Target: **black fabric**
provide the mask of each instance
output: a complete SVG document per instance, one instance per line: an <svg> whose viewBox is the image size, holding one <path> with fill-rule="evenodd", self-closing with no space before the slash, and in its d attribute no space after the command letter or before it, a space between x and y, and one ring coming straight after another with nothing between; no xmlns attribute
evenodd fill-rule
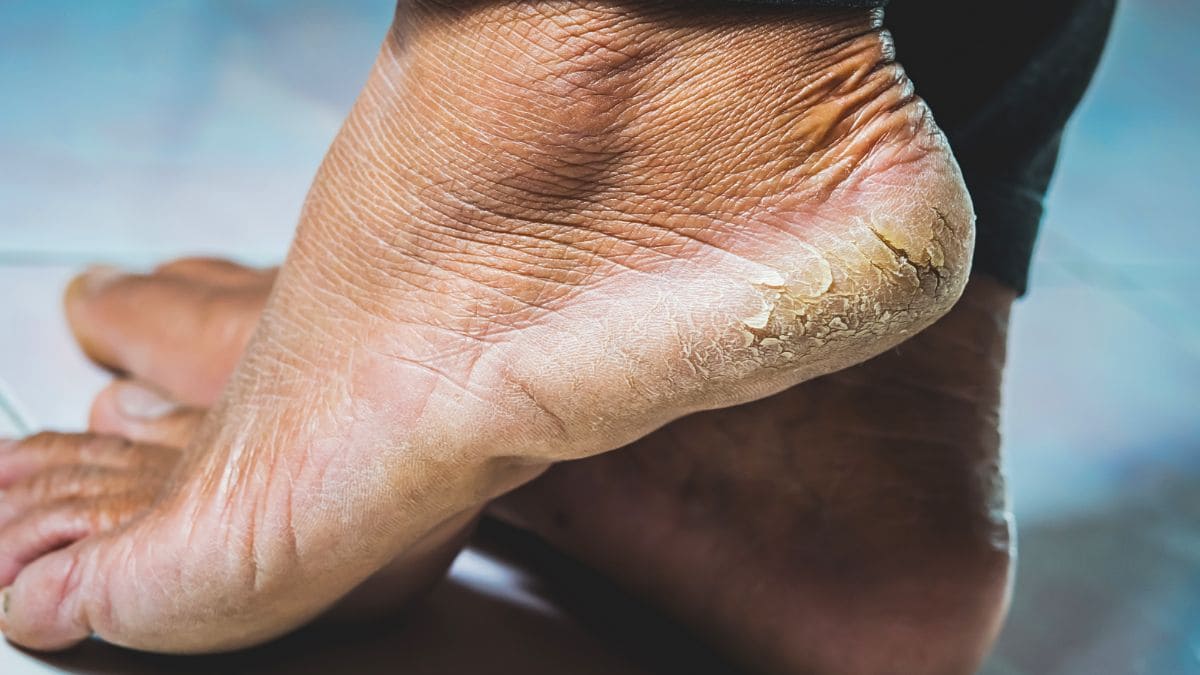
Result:
<svg viewBox="0 0 1200 675"><path fill-rule="evenodd" d="M854 8L888 6L885 21L895 40L897 55L948 137L964 173L979 218L974 270L995 278L1023 294L1043 209L1043 200L1056 165L1062 130L1090 82L1108 35L1116 0L1009 0L986 2L959 0L801 0L737 0L777 5Z"/></svg>
<svg viewBox="0 0 1200 675"><path fill-rule="evenodd" d="M990 3L965 3L960 0L900 0L890 5L885 22L895 38L897 55L948 137L970 188L979 222L974 272L989 275L1023 294L1043 209L1043 201L1057 161L1062 131L1091 80L1108 35L1116 0L1008 0Z"/></svg>

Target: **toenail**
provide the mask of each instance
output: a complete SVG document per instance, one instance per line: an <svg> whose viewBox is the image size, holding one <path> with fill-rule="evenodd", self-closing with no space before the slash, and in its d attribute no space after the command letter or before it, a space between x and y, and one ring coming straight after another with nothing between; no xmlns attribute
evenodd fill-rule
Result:
<svg viewBox="0 0 1200 675"><path fill-rule="evenodd" d="M152 389L136 384L124 384L118 387L115 395L117 408L122 415L128 418L146 420L159 419L175 411L178 405Z"/></svg>
<svg viewBox="0 0 1200 675"><path fill-rule="evenodd" d="M17 442L16 439L0 438L0 453L7 451L11 449L16 446Z"/></svg>

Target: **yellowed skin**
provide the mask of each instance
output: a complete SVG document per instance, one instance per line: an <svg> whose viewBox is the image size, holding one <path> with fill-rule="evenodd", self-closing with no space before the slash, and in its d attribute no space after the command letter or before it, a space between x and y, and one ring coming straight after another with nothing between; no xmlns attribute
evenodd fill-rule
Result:
<svg viewBox="0 0 1200 675"><path fill-rule="evenodd" d="M969 201L945 142L890 55L874 15L866 12L691 16L650 3L635 8L597 3L419 3L404 3L369 81L313 185L295 240L244 355L156 499L56 502L19 513L0 532L0 583L11 583L1 624L9 639L36 649L62 649L92 633L126 646L166 652L213 651L261 642L311 619L388 564L435 571L484 504L543 473L555 461L588 457L625 445L690 412L749 402L868 358L895 345L948 311L963 289L973 235ZM41 436L0 450L0 479L11 485L58 458L97 457L124 471L147 452L85 437Z"/></svg>

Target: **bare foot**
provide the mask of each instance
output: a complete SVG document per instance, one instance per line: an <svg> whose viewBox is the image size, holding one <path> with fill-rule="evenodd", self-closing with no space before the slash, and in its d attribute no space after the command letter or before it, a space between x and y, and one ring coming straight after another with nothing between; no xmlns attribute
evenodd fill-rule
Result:
<svg viewBox="0 0 1200 675"><path fill-rule="evenodd" d="M981 277L949 315L902 346L861 366L830 375L757 403L689 416L626 448L593 459L557 465L527 487L495 503L492 514L526 528L696 627L725 649L772 672L907 673L972 673L992 642L1004 613L1008 578L1009 542L998 456L997 413L1010 292ZM91 416L95 431L154 441L179 433L183 413L129 392L180 380L167 373L206 369L199 356L226 349L213 363L236 361L237 344L196 345L182 354L167 332L126 320L133 313L159 313L158 306L132 302L161 284L156 300L167 317L194 311L244 334L259 318L242 299L251 286L202 294L154 276L128 276L95 294L73 294L68 313L82 338L113 340L152 359L136 374L145 384L116 383L98 397ZM195 400L201 392L188 388L171 392L178 399Z"/></svg>
<svg viewBox="0 0 1200 675"><path fill-rule="evenodd" d="M125 646L176 653L228 649L263 641L306 622L394 559L456 536L477 509L562 460L588 457L632 441L687 413L750 401L868 358L900 342L947 311L962 291L972 237L970 206L945 142L890 55L874 12L715 10L698 19L679 8L569 3L413 3L403 5L369 82L314 183L296 238L245 356L183 455L166 492L138 516L117 528L92 521L20 556L27 560L5 595L2 625L9 639L36 649L62 648L93 634ZM35 507L17 517L21 527L37 529ZM37 454L37 447L19 441L4 454ZM84 448L91 439L59 436L56 444Z"/></svg>

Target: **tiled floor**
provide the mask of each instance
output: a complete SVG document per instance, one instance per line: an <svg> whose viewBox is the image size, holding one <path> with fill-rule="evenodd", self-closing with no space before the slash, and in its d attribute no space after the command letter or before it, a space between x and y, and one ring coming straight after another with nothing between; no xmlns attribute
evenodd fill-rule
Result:
<svg viewBox="0 0 1200 675"><path fill-rule="evenodd" d="M1200 148L1200 59L1193 33L1200 22L1200 4L1178 0L1125 1L1107 62L1069 137L1035 270L1033 292L1017 309L1006 405L1007 460L1021 533L1021 565L1010 624L986 672L990 675L1200 674L1200 320L1196 299L1200 294L1200 182L1194 167ZM76 353L58 312L58 296L67 277L84 262L99 260L137 266L188 252L225 253L251 261L275 260L283 250L307 183L367 68L392 7L388 0L297 4L282 0L91 3L19 0L0 5L0 300L0 435L41 428L74 429L84 422L88 400L105 379ZM459 561L455 582L436 595L434 617L454 624L455 631L392 626L353 640L333 632L231 660L186 662L136 657L98 646L44 663L0 645L0 673L69 672L262 671L269 661L279 672L324 672L356 657L363 668L431 672L634 672L626 655L557 612L516 573L473 553ZM495 636L494 625L512 626L510 637ZM472 653L505 657L471 661ZM525 659L541 653L540 669Z"/></svg>

